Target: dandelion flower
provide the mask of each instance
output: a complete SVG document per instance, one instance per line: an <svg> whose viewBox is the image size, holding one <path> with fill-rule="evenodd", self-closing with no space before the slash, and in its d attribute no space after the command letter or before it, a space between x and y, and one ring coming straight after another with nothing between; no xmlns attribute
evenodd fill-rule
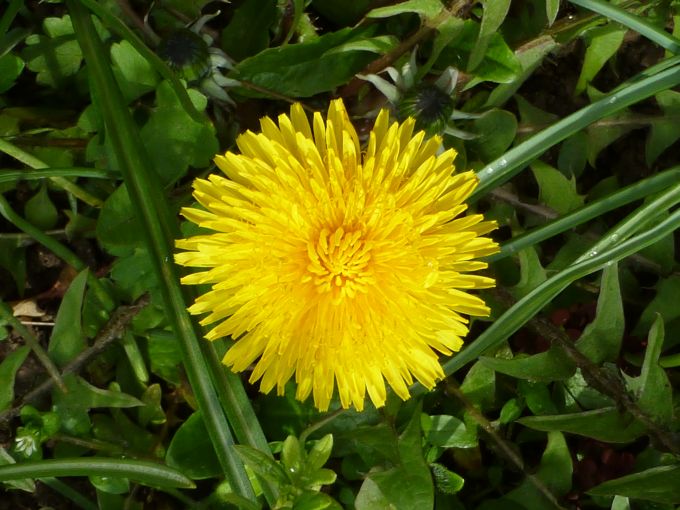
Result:
<svg viewBox="0 0 680 510"><path fill-rule="evenodd" d="M468 330L466 316L488 316L489 310L482 300L468 291L494 286L491 278L470 274L488 266L478 258L498 251L497 244L483 235L497 227L478 214L460 216L466 209L464 202L478 184L474 172L454 172L455 150L440 151L441 139L414 132L414 119L391 123L386 109L379 114L364 151L341 100L331 102L326 121L316 112L311 124L299 103L277 121L263 117L260 133L246 132L236 140L241 154L228 152L214 159L223 174L194 181L194 196L203 208L184 208L185 218L212 232L177 241L177 263L205 270L183 277L183 284L207 284L211 288L188 309L192 314L207 314L200 323L213 326L205 338L212 340L229 336L235 341L222 361L237 373L255 364L249 381L260 381L260 390L267 393L275 387L280 395L292 376L297 384L296 398L304 401L311 393L318 409L327 410L337 385L341 406L363 409L366 392L377 408L386 400L386 382L403 399L409 398L409 386L416 380L429 389L445 376L438 357L458 351Z"/></svg>

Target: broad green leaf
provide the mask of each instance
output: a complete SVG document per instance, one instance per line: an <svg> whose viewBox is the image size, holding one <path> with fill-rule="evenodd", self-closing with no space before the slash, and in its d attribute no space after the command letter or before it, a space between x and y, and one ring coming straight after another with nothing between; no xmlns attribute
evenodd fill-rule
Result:
<svg viewBox="0 0 680 510"><path fill-rule="evenodd" d="M352 41L341 45L328 51L325 55L332 55L338 53L360 51L365 51L380 54L387 53L396 47L399 42L397 37L385 35Z"/></svg>
<svg viewBox="0 0 680 510"><path fill-rule="evenodd" d="M182 355L178 344L174 335L170 332L159 330L148 331L147 349L151 372L175 385L179 385L181 381L180 374L180 369L182 361Z"/></svg>
<svg viewBox="0 0 680 510"><path fill-rule="evenodd" d="M562 408L562 412L578 412L586 410L591 410L614 406L615 402L609 397L601 393L590 386L583 376L581 370L577 369L576 373L570 378L562 383L564 390L564 402ZM617 367L606 364L601 369L606 370L618 371Z"/></svg>
<svg viewBox="0 0 680 510"><path fill-rule="evenodd" d="M642 337L649 331L656 319L657 314L661 315L667 324L680 317L680 308L678 305L677 300L680 293L680 276L672 275L659 281L656 286L656 295L647 305L641 315L638 323L633 330L634 335Z"/></svg>
<svg viewBox="0 0 680 510"><path fill-rule="evenodd" d="M563 496L571 489L572 469L572 463L571 454L564 437L560 432L548 432L548 443L542 457L538 470L535 475L558 499ZM554 506L548 502L543 494L537 490L534 484L525 479L520 486L513 490L503 498L521 504L527 509L550 508Z"/></svg>
<svg viewBox="0 0 680 510"><path fill-rule="evenodd" d="M124 183L107 198L100 213L96 230L97 238L104 248L113 255L123 255L131 252L135 246L143 246L143 232L137 220L135 212L132 207L127 190Z"/></svg>
<svg viewBox="0 0 680 510"><path fill-rule="evenodd" d="M540 383L529 381L519 380L517 390L519 395L524 398L527 406L532 413L537 416L556 414L558 410L545 383Z"/></svg>
<svg viewBox="0 0 680 510"><path fill-rule="evenodd" d="M635 128L635 124L631 122L633 120L633 116L626 108L618 114L602 119L601 122L592 124L586 129L588 150L587 151L589 164L593 167L597 166L596 164L599 153L605 148L621 137Z"/></svg>
<svg viewBox="0 0 680 510"><path fill-rule="evenodd" d="M578 177L582 174L588 160L588 139L585 132L580 131L567 139L561 144L558 159L558 168L565 176L570 177L574 176Z"/></svg>
<svg viewBox="0 0 680 510"><path fill-rule="evenodd" d="M655 97L657 102L665 114L659 119L652 122L648 137L646 144L646 162L649 167L658 157L662 153L680 138L680 131L678 119L680 115L680 93L672 90L668 90L658 93Z"/></svg>
<svg viewBox="0 0 680 510"><path fill-rule="evenodd" d="M429 417L431 421L429 429L427 433L427 440L431 445L447 448L472 448L477 446L477 435L475 429L469 430L464 422L454 416L444 415L434 415Z"/></svg>
<svg viewBox="0 0 680 510"><path fill-rule="evenodd" d="M676 263L675 258L675 236L671 233L658 241L640 250L639 255L658 265L660 269L661 274L671 274ZM654 220L649 222L650 226L668 218L670 213L667 210L657 215Z"/></svg>
<svg viewBox="0 0 680 510"><path fill-rule="evenodd" d="M485 103L485 107L500 107L512 97L519 88L541 63L546 56L555 49L558 45L552 37L545 35L530 41L532 42L514 53L519 65L519 70L516 77L505 83L498 85L491 93Z"/></svg>
<svg viewBox="0 0 680 510"><path fill-rule="evenodd" d="M614 406L591 411L558 415L531 416L518 419L517 422L535 430L550 431L562 431L593 438L599 440L614 443L623 443L633 441L645 432L644 426L630 417L622 414Z"/></svg>
<svg viewBox="0 0 680 510"><path fill-rule="evenodd" d="M22 365L31 349L27 346L24 346L5 356L0 365L0 381L3 381L0 385L0 412L10 407L14 399L14 383L17 372Z"/></svg>
<svg viewBox="0 0 680 510"><path fill-rule="evenodd" d="M647 413L653 420L667 427L671 425L673 418L673 390L664 369L659 364L659 359L664 343L664 324L662 316L658 315L651 328L647 340L647 346L640 376L634 379L630 379L628 386L630 390L638 395L638 404L643 412Z"/></svg>
<svg viewBox="0 0 680 510"><path fill-rule="evenodd" d="M222 30L221 39L221 46L229 56L238 61L242 60L266 49L269 45L270 36L269 32L277 17L277 6L275 0L245 0L233 11L233 15L227 26Z"/></svg>
<svg viewBox="0 0 680 510"><path fill-rule="evenodd" d="M480 117L473 122L471 131L479 136L469 142L470 148L476 152L480 156L483 161L490 161L499 157L508 149L514 140L517 129L517 120L513 114L504 110L491 110Z"/></svg>
<svg viewBox="0 0 680 510"><path fill-rule="evenodd" d="M538 254L533 246L520 251L518 255L520 266L520 279L518 283L510 289L513 295L517 299L523 297L544 282L547 278L546 271L542 266Z"/></svg>
<svg viewBox="0 0 680 510"><path fill-rule="evenodd" d="M598 364L604 361L615 361L619 353L624 332L625 322L622 298L618 274L618 263L613 263L603 269L595 319L585 328L576 343L577 348L592 361Z"/></svg>
<svg viewBox="0 0 680 510"><path fill-rule="evenodd" d="M0 56L0 93L3 93L10 89L14 85L16 78L20 75L24 68L24 62L18 57L10 53Z"/></svg>
<svg viewBox="0 0 680 510"><path fill-rule="evenodd" d="M208 122L198 123L186 112L173 90L169 82L163 81L156 90L156 107L140 133L142 139L163 185L168 186L185 175L190 166L198 168L206 167L218 151L218 144L213 127ZM189 96L199 111L206 107L206 98L196 91L189 89Z"/></svg>
<svg viewBox="0 0 680 510"><path fill-rule="evenodd" d="M535 106L521 96L516 94L515 100L518 106L520 121L524 127L529 127L536 131L540 130L544 126L548 126L559 120L559 117L556 115L541 109ZM532 136L531 131L528 134L518 133L518 141L526 139L528 137Z"/></svg>
<svg viewBox="0 0 680 510"><path fill-rule="evenodd" d="M321 469L329 459L333 448L333 438L332 434L327 434L316 442L306 457L305 464L305 469L312 470Z"/></svg>
<svg viewBox="0 0 680 510"><path fill-rule="evenodd" d="M39 84L57 87L63 83L64 79L76 73L80 68L82 60L82 52L75 38L70 16L66 15L60 18L53 17L45 18L43 24L44 30L47 36L35 34L28 36L25 41L27 45L23 53L28 68L38 74L36 79Z"/></svg>
<svg viewBox="0 0 680 510"><path fill-rule="evenodd" d="M424 20L428 20L432 19L442 11L443 7L442 3L438 0L406 0L406 1L393 5L377 8L370 11L366 16L368 18L385 18L395 16L406 13L414 13L420 15Z"/></svg>
<svg viewBox="0 0 680 510"><path fill-rule="evenodd" d="M530 165L539 187L539 198L541 202L559 213L563 215L581 207L584 205L584 197L578 194L576 187L576 178L568 179L562 173L551 166L537 159Z"/></svg>
<svg viewBox="0 0 680 510"><path fill-rule="evenodd" d="M286 470L291 473L300 472L304 454L301 444L296 437L291 435L286 438L283 443L281 453L281 462Z"/></svg>
<svg viewBox="0 0 680 510"><path fill-rule="evenodd" d="M469 57L467 71L472 72L481 62L485 54L491 39L497 32L508 13L511 0L483 0L483 15L479 32L476 43Z"/></svg>
<svg viewBox="0 0 680 510"><path fill-rule="evenodd" d="M130 484L127 478L104 476L98 476L94 475L87 478L97 490L110 494L125 494L129 492L130 488Z"/></svg>
<svg viewBox="0 0 680 510"><path fill-rule="evenodd" d="M36 194L27 201L24 207L25 218L31 223L42 230L48 230L54 228L58 222L58 212L50 198L47 190L47 186L44 182L39 188Z"/></svg>
<svg viewBox="0 0 680 510"><path fill-rule="evenodd" d="M215 477L221 473L221 468L203 421L201 411L196 411L187 419L183 423L175 433L168 448L165 459L168 466L176 468L190 478L195 479L203 479Z"/></svg>
<svg viewBox="0 0 680 510"><path fill-rule="evenodd" d="M382 508L378 506L370 506L381 500L391 505L383 508L407 509L424 508L432 508L434 503L434 489L430 471L423 457L421 442L419 411L414 413L406 429L401 436L398 441L400 464L386 471L376 472L369 474L364 484L370 481L366 489L362 486L357 496L356 509ZM377 493L373 485L377 486Z"/></svg>
<svg viewBox="0 0 680 510"><path fill-rule="evenodd" d="M574 362L569 359L561 348L555 347L551 347L548 351L530 356L517 356L512 359L508 359L494 358L482 356L479 360L482 364L498 372L518 378L536 381L553 381L566 379L573 375L575 368Z"/></svg>
<svg viewBox="0 0 680 510"><path fill-rule="evenodd" d="M461 385L460 389L472 403L478 406L483 411L494 405L496 388L495 383L495 372L490 368L478 361L471 367Z"/></svg>
<svg viewBox="0 0 680 510"><path fill-rule="evenodd" d="M302 43L267 49L240 62L231 76L236 79L246 81L264 89L289 96L302 98L329 91L345 83L376 57L373 53L361 50L357 51L333 52L335 48L354 41L366 39L372 35L373 28L361 28L353 29L345 28ZM253 94L244 90L244 94Z"/></svg>
<svg viewBox="0 0 680 510"><path fill-rule="evenodd" d="M116 283L118 288L131 300L135 300L145 293L158 288L158 280L152 266L147 250L143 248L136 248L132 254L120 257L116 260L111 268L111 279Z"/></svg>
<svg viewBox="0 0 680 510"><path fill-rule="evenodd" d="M111 58L113 65L113 71L119 86L126 100L131 101L153 90L158 84L160 80L159 76L150 63L150 62L141 56L128 41L124 40L119 43L114 43L111 48Z"/></svg>
<svg viewBox="0 0 680 510"><path fill-rule="evenodd" d="M605 482L591 489L587 494L607 496L617 495L635 499L639 499L656 502L662 504L680 504L680 485L678 481L680 477L680 465L676 465L660 466Z"/></svg>
<svg viewBox="0 0 680 510"><path fill-rule="evenodd" d="M552 26L557 16L559 9L560 0L546 0L546 14L548 21L548 26Z"/></svg>
<svg viewBox="0 0 680 510"><path fill-rule="evenodd" d="M48 353L57 366L63 367L82 351L86 345L86 340L82 330L82 324L81 313L84 293L89 271L85 269L75 277L67 289L59 308L48 346Z"/></svg>
<svg viewBox="0 0 680 510"><path fill-rule="evenodd" d="M615 24L611 23L607 25L591 29L586 35L587 47L582 68L575 90L575 94L579 94L586 90L586 87L598 73L604 65L617 51L623 42L624 35L627 29Z"/></svg>

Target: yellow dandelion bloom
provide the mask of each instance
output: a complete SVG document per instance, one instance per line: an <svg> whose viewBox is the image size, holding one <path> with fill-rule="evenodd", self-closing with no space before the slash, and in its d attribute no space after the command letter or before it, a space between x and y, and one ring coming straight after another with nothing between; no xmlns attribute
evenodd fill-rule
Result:
<svg viewBox="0 0 680 510"><path fill-rule="evenodd" d="M259 134L248 131L237 139L240 155L229 152L214 159L223 174L194 181L194 196L203 208L185 208L182 212L187 219L214 232L177 241L176 263L206 269L182 278L184 284L208 284L212 287L189 308L190 313L207 314L200 323L215 325L206 336L210 340L229 336L235 341L222 361L237 373L255 364L250 379L265 393L276 387L280 395L293 375L297 384L296 398L304 401L311 393L319 410L327 410L337 384L341 406L363 409L366 392L376 407L385 404L387 382L402 399L410 398L408 387L416 380L431 389L444 375L437 355L458 352L468 331L466 316L487 316L490 311L481 299L467 291L494 286L492 278L467 273L484 269L488 264L474 259L496 252L498 244L483 236L497 226L477 213L459 217L466 209L464 202L478 183L473 172L454 173L455 150L440 151L441 139L414 132L414 119L391 123L386 109L379 114L364 151L341 100L331 102L326 121L316 112L311 124L299 103L277 121L263 117Z"/></svg>

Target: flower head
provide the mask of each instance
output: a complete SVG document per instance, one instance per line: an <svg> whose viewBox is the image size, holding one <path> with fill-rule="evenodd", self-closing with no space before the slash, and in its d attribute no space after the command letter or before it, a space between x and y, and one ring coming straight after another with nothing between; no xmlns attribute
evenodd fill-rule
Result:
<svg viewBox="0 0 680 510"><path fill-rule="evenodd" d="M178 241L177 263L206 269L183 278L184 284L208 284L212 287L188 309L194 314L206 314L201 323L215 325L207 335L209 340L230 336L235 340L223 362L239 373L255 363L250 382L259 380L262 392L282 391L293 375L297 384L297 398L304 401L312 392L316 407L327 410L336 385L342 406L363 409L366 392L377 407L385 403L387 382L400 397L407 400L414 379L431 389L444 374L437 356L458 351L468 330L465 315L486 316L490 311L481 299L467 291L494 286L491 278L467 273L486 268L486 263L473 259L496 252L498 245L484 235L496 227L478 214L459 217L466 209L464 202L478 183L473 172L454 173L454 150L440 152L440 138L427 138L423 132L414 133L414 119L391 124L387 110L379 113L364 152L341 100L331 102L326 121L316 112L311 125L299 103L277 121L263 117L259 135L249 131L237 138L240 155L229 152L214 159L224 174L196 180L194 196L204 209L184 208L184 217L213 232Z"/></svg>

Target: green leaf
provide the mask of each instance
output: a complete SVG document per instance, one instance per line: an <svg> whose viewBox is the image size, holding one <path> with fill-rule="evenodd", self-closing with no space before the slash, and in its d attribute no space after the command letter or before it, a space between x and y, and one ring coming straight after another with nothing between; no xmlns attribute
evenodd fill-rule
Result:
<svg viewBox="0 0 680 510"><path fill-rule="evenodd" d="M316 442L306 457L305 464L305 469L310 470L314 470L322 468L328 460L331 454L333 446L333 434L327 434Z"/></svg>
<svg viewBox="0 0 680 510"><path fill-rule="evenodd" d="M192 479L205 479L217 476L221 473L221 468L208 434L200 411L196 411L184 421L172 438L166 454L165 461L169 466L177 469Z"/></svg>
<svg viewBox="0 0 680 510"><path fill-rule="evenodd" d="M34 34L29 36L25 39L27 46L23 54L30 70L37 73L36 79L39 84L57 87L63 83L64 79L76 73L80 68L82 60L82 52L75 38L70 16L66 15L61 18L51 17L45 18L43 25L46 36Z"/></svg>
<svg viewBox="0 0 680 510"><path fill-rule="evenodd" d="M607 496L616 495L656 502L662 504L680 504L680 485L678 481L680 474L680 465L669 465L656 467L643 471L605 482L591 489L587 494Z"/></svg>
<svg viewBox="0 0 680 510"><path fill-rule="evenodd" d="M546 0L546 14L548 21L548 26L552 26L557 16L559 9L560 0Z"/></svg>
<svg viewBox="0 0 680 510"><path fill-rule="evenodd" d="M135 300L148 291L158 288L158 280L152 266L149 255L146 249L142 248L135 248L132 254L120 257L116 260L111 268L111 279L116 283L118 288L125 293L130 300Z"/></svg>
<svg viewBox="0 0 680 510"><path fill-rule="evenodd" d="M302 466L302 462L304 454L302 447L298 439L295 436L289 435L283 443L281 455L281 461L285 469L292 474L300 471Z"/></svg>
<svg viewBox="0 0 680 510"><path fill-rule="evenodd" d="M119 43L114 43L111 48L111 57L114 75L124 96L127 101L132 101L153 90L158 84L160 79L158 74L154 69L150 62L141 56L128 41L124 40Z"/></svg>
<svg viewBox="0 0 680 510"><path fill-rule="evenodd" d="M24 212L27 220L37 227L43 230L48 230L54 228L58 221L58 211L51 200L47 191L47 185L43 183L36 194L27 201L25 205Z"/></svg>
<svg viewBox="0 0 680 510"><path fill-rule="evenodd" d="M84 409L88 409L101 407L118 408L127 408L143 406L143 402L132 396L118 391L107 390L93 386L82 378L69 373L63 378L68 391L65 393L55 389L54 395L55 407L72 407Z"/></svg>
<svg viewBox="0 0 680 510"><path fill-rule="evenodd" d="M561 145L558 157L558 168L565 176L569 177L574 176L578 177L582 174L588 160L588 139L584 131L579 131L564 141Z"/></svg>
<svg viewBox="0 0 680 510"><path fill-rule="evenodd" d="M576 343L577 348L593 362L598 364L604 361L615 361L619 353L624 332L625 322L622 298L618 275L618 264L614 263L604 268L600 285L600 291L595 318L592 323L588 324Z"/></svg>
<svg viewBox="0 0 680 510"><path fill-rule="evenodd" d="M627 29L617 24L610 24L592 29L586 33L587 47L582 68L575 90L575 94L579 94L585 91L586 87L592 80L605 64L617 51L623 42L624 35Z"/></svg>
<svg viewBox="0 0 680 510"><path fill-rule="evenodd" d="M180 368L182 361L182 355L179 347L173 334L166 331L154 330L148 333L148 341L147 346L150 363L150 368L153 373L171 383L176 385L180 385Z"/></svg>
<svg viewBox="0 0 680 510"><path fill-rule="evenodd" d="M430 471L423 457L421 442L420 419L419 421L420 410L413 415L406 429L400 437L398 445L400 461L399 465L388 470L369 474L360 490L355 503L357 510L377 508L412 509L419 508L432 508L434 503L434 489ZM382 501L393 506L375 506L375 501Z"/></svg>
<svg viewBox="0 0 680 510"><path fill-rule="evenodd" d="M279 486L283 486L289 483L288 475L279 463L261 451L251 447L243 445L235 445L234 448L244 463L259 476Z"/></svg>
<svg viewBox="0 0 680 510"><path fill-rule="evenodd" d="M569 359L561 348L557 347L551 347L548 351L530 356L517 356L512 359L493 358L482 356L479 360L482 364L498 372L517 378L538 381L551 381L567 379L573 375L576 368L573 361Z"/></svg>
<svg viewBox="0 0 680 510"><path fill-rule="evenodd" d="M135 214L125 185L123 184L108 197L100 213L96 229L97 239L108 252L114 255L123 255L129 253L133 247L143 245L143 233Z"/></svg>
<svg viewBox="0 0 680 510"><path fill-rule="evenodd" d="M618 114L603 118L601 123L596 123L591 125L586 129L587 135L588 157L588 161L591 166L596 167L597 157L602 150L627 133L631 131L636 125L632 123L633 115L626 109Z"/></svg>
<svg viewBox="0 0 680 510"><path fill-rule="evenodd" d="M539 197L540 201L562 215L584 206L584 197L578 194L576 188L576 178L568 179L562 173L551 166L539 160L535 160L531 165L532 172L538 183L539 189Z"/></svg>
<svg viewBox="0 0 680 510"><path fill-rule="evenodd" d="M24 295L26 280L26 248L22 246L15 240L9 239L0 239L0 267L4 268L12 275L18 292L20 296Z"/></svg>
<svg viewBox="0 0 680 510"><path fill-rule="evenodd" d="M427 441L432 445L445 448L474 448L477 444L477 435L475 429L469 430L463 421L453 416L445 415L432 415L430 428L427 434Z"/></svg>
<svg viewBox="0 0 680 510"><path fill-rule="evenodd" d="M200 123L195 121L184 109L168 81L163 81L156 90L156 107L148 121L142 129L140 135L163 185L170 185L186 174L189 167L206 167L219 149L214 129L207 121ZM189 95L199 111L206 107L206 98L194 90L189 90Z"/></svg>
<svg viewBox="0 0 680 510"><path fill-rule="evenodd" d="M234 10L233 15L228 25L223 29L221 37L221 46L229 56L238 61L264 50L269 46L269 30L276 20L277 14L276 2L272 0L245 0Z"/></svg>
<svg viewBox="0 0 680 510"><path fill-rule="evenodd" d="M443 7L442 3L438 0L408 0L397 4L373 9L365 16L368 18L384 18L391 17L406 13L414 13L419 15L425 20L429 20L435 17L442 11Z"/></svg>
<svg viewBox="0 0 680 510"><path fill-rule="evenodd" d="M518 299L526 295L541 284L546 281L547 277L546 271L542 266L538 255L535 248L531 246L519 252L518 256L520 265L520 279L518 283L510 289L514 297Z"/></svg>
<svg viewBox="0 0 680 510"><path fill-rule="evenodd" d="M656 159L668 148L676 141L680 138L680 132L678 120L678 116L680 116L680 93L672 90L668 90L658 93L655 97L657 102L665 114L659 119L652 122L647 141L645 153L647 166L651 166Z"/></svg>
<svg viewBox="0 0 680 510"><path fill-rule="evenodd" d="M362 50L339 52L333 52L334 49L350 42L366 39L372 35L373 28L362 28L352 29L346 28L302 43L267 49L239 63L235 68L233 78L246 81L264 89L289 96L302 98L329 91L345 83L375 58L373 54Z"/></svg>
<svg viewBox="0 0 680 510"><path fill-rule="evenodd" d="M501 156L508 148L514 140L517 129L517 121L514 115L508 111L495 109L489 111L473 122L471 131L479 136L469 142L469 146L473 150L485 161L489 161Z"/></svg>
<svg viewBox="0 0 680 510"><path fill-rule="evenodd" d="M478 361L471 367L461 385L460 389L472 403L476 405L483 411L493 406L495 401L496 384L495 372L490 368Z"/></svg>
<svg viewBox="0 0 680 510"><path fill-rule="evenodd" d="M548 432L548 443L541 459L540 465L535 475L538 479L542 481L552 494L559 498L568 493L571 488L572 470L572 461L570 452L563 434L559 432ZM522 505L528 509L549 508L554 507L535 486L525 479L520 486L513 490L504 498Z"/></svg>
<svg viewBox="0 0 680 510"><path fill-rule="evenodd" d="M657 315L656 319L650 330L647 340L647 346L640 376L634 379L630 379L628 385L629 389L638 396L638 404L643 412L647 413L653 420L668 427L673 422L673 391L669 380L664 370L659 364L659 360L664 341L664 323L661 316Z"/></svg>
<svg viewBox="0 0 680 510"><path fill-rule="evenodd" d="M86 344L85 337L82 331L82 324L81 313L84 293L89 271L85 269L76 276L69 286L59 307L50 339L48 347L48 353L57 366L63 367L84 349Z"/></svg>
<svg viewBox="0 0 680 510"><path fill-rule="evenodd" d="M4 360L0 364L0 381L3 381L0 385L0 412L10 407L14 399L14 383L17 372L22 365L31 349L27 346L24 346L5 356Z"/></svg>
<svg viewBox="0 0 680 510"><path fill-rule="evenodd" d="M499 83L508 83L516 79L521 71L521 64L500 33L495 33L490 37L483 61L475 68L474 77L465 87L465 91L484 81L489 81ZM450 65L459 68L464 68L474 48L480 28L479 24L471 20L467 20L460 31L458 37L452 41L442 53L438 61L438 65L446 66Z"/></svg>
<svg viewBox="0 0 680 510"><path fill-rule="evenodd" d="M20 75L24 68L24 62L18 57L10 53L0 56L0 93L3 93L12 88L14 85L16 78Z"/></svg>
<svg viewBox="0 0 680 510"><path fill-rule="evenodd" d="M593 438L598 440L615 443L623 443L632 441L644 433L644 426L628 416L623 416L614 406L591 411L558 415L531 416L518 419L517 422L535 430L567 432Z"/></svg>
<svg viewBox="0 0 680 510"><path fill-rule="evenodd" d="M491 39L497 32L508 13L510 5L510 0L483 0L483 15L477 41L469 57L467 71L472 72L481 62L485 54Z"/></svg>
<svg viewBox="0 0 680 510"><path fill-rule="evenodd" d="M446 494L455 494L463 488L465 482L464 478L440 464L432 463L430 466L437 491Z"/></svg>
<svg viewBox="0 0 680 510"><path fill-rule="evenodd" d="M648 303L641 315L638 323L633 330L633 335L640 336L644 336L652 326L656 319L657 314L661 315L665 322L669 323L674 320L680 317L680 307L677 306L677 299L680 294L680 276L672 275L658 282L656 286L656 294L652 300Z"/></svg>

